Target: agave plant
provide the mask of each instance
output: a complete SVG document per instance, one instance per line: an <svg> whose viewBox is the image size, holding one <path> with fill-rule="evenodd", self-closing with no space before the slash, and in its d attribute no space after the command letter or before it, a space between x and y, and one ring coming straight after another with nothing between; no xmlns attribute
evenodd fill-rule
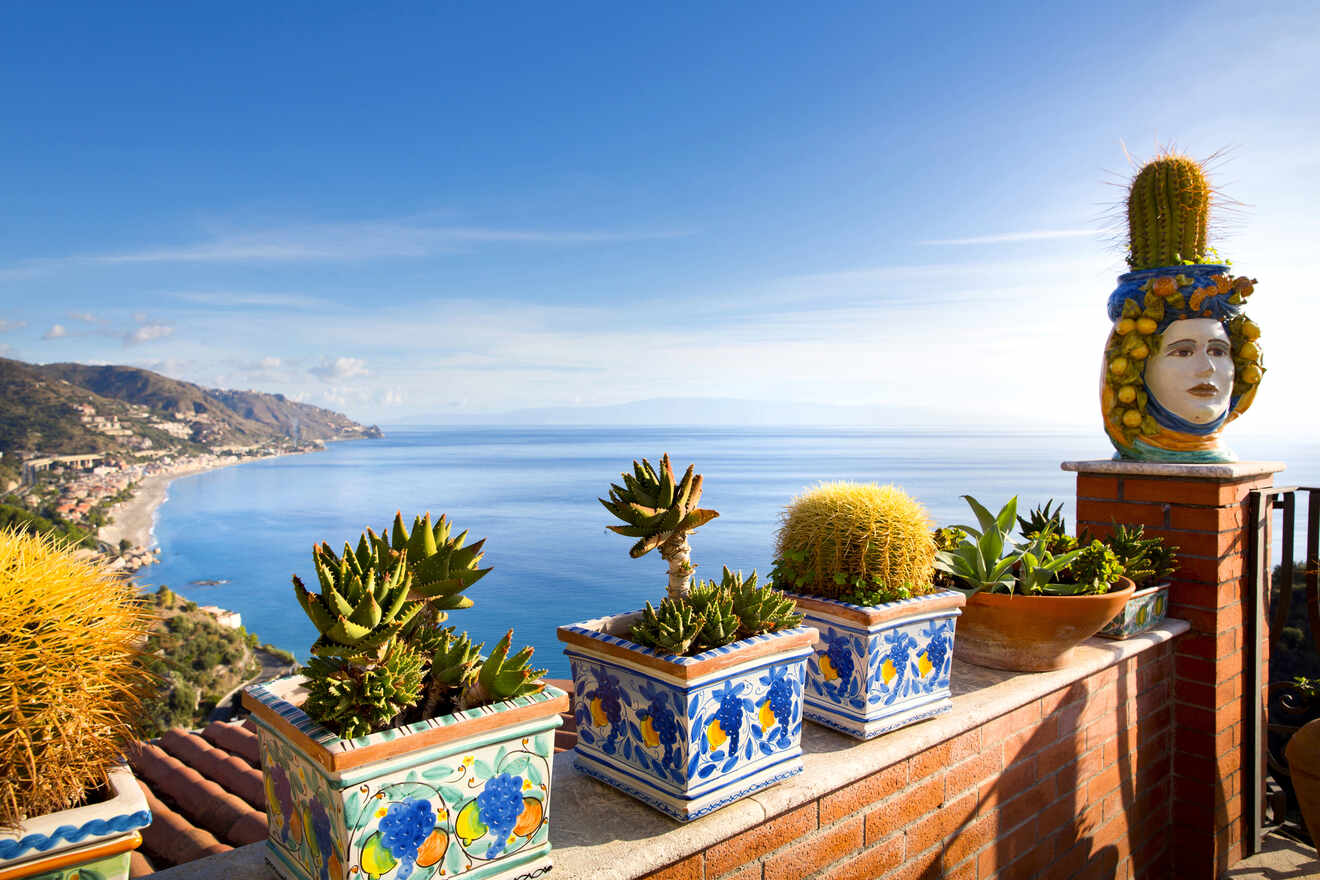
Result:
<svg viewBox="0 0 1320 880"><path fill-rule="evenodd" d="M963 495L979 521L980 529L966 525L956 527L967 533L952 550L938 550L935 556L935 567L956 579L953 586L970 595L986 590L1012 592L1016 581L1013 568L1023 552L1008 540L1016 517L1017 501L1016 495L996 514L992 514L971 495Z"/></svg>

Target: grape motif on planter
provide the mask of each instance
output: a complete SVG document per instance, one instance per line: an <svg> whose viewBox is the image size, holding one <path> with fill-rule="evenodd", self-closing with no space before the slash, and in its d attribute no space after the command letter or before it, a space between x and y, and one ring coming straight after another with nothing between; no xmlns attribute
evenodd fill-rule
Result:
<svg viewBox="0 0 1320 880"><path fill-rule="evenodd" d="M663 765L667 767L676 767L678 755L675 749L678 736L678 727L666 694L662 691L653 688L647 683L643 683L642 688L643 696L648 697L649 701L645 708L637 714L641 722L640 732L643 743L650 748L664 747Z"/></svg>
<svg viewBox="0 0 1320 880"><path fill-rule="evenodd" d="M934 632L929 634L930 638L925 653L931 668L937 676L942 674L945 661L951 640L947 625L937 625Z"/></svg>
<svg viewBox="0 0 1320 880"><path fill-rule="evenodd" d="M783 747L790 744L796 713L795 708L798 704L798 680L788 675L789 671L787 667L772 668L761 680L761 684L768 685L767 695L758 717L761 735ZM764 742L761 746L762 752L768 754L771 750Z"/></svg>
<svg viewBox="0 0 1320 880"><path fill-rule="evenodd" d="M844 633L836 637L830 637L827 652L821 661L822 672L826 681L831 683L838 681L834 688L845 694L850 688L854 671L854 664L852 648L852 638Z"/></svg>
<svg viewBox="0 0 1320 880"><path fill-rule="evenodd" d="M511 836L514 827L524 808L522 794L523 778L505 773L491 779L476 800L482 820L495 835L496 839L486 853L486 858L493 859L502 853Z"/></svg>
<svg viewBox="0 0 1320 880"><path fill-rule="evenodd" d="M311 798L308 805L311 816L309 835L313 840L313 857L319 866L321 880L327 880L335 872L331 870L334 857L330 818L319 799ZM315 858L319 853L319 859Z"/></svg>
<svg viewBox="0 0 1320 880"><path fill-rule="evenodd" d="M407 880L413 871L420 847L430 834L435 824L435 815L428 800L417 798L411 798L389 804L385 815L379 822L379 844L390 857L399 863L397 880ZM366 853L364 848L364 863L366 860Z"/></svg>
<svg viewBox="0 0 1320 880"><path fill-rule="evenodd" d="M595 728L609 728L605 741L600 746L603 751L612 754L615 750L617 741L623 730L620 722L622 715L620 680L604 670L599 670L596 681L596 687L585 694L585 716L578 719L579 727L589 725Z"/></svg>

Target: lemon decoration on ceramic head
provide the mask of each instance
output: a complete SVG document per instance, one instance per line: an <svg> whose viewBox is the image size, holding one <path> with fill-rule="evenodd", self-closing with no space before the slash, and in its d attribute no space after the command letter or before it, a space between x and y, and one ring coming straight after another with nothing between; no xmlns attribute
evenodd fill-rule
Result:
<svg viewBox="0 0 1320 880"><path fill-rule="evenodd" d="M1254 291L1255 279L1233 276L1207 244L1208 216L1213 194L1200 162L1168 152L1143 166L1132 181L1127 203L1130 272L1122 275L1108 301L1108 315L1113 324L1106 346L1101 377L1101 407L1105 429L1120 459L1162 462L1220 462L1237 460L1218 440L1223 427L1250 407L1264 373L1259 338L1261 329L1240 310Z"/></svg>

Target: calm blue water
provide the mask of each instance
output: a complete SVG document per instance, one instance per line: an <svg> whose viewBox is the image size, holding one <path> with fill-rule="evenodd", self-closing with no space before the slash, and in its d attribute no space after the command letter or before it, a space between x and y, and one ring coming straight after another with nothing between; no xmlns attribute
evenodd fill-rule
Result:
<svg viewBox="0 0 1320 880"><path fill-rule="evenodd" d="M1075 477L1058 469L1063 460L1109 457L1106 443L1096 432L1000 433L858 429L501 428L387 429L387 439L334 443L324 452L265 460L177 479L158 513L156 532L163 562L141 572L144 585L166 584L190 599L239 611L248 630L302 658L317 635L293 596L289 578L295 572L312 587L311 548L318 541L355 542L366 525L380 531L400 508L408 520L421 512L444 513L473 539L487 537L484 565L495 569L468 592L476 607L450 615L453 622L490 646L512 625L516 644L533 644L537 662L559 677L568 677L568 665L554 631L557 625L634 609L663 596L666 565L656 552L634 561L627 552L633 541L606 531L613 518L596 501L636 456L656 460L668 450L678 472L694 461L706 480L702 506L716 508L721 516L689 537L699 576L718 577L721 565L767 573L780 511L799 491L820 481L843 479L897 483L927 506L938 523L965 522L970 518L961 494L971 494L993 508L1017 493L1022 510L1059 498L1071 519ZM1293 450L1257 449L1235 442L1243 457L1285 459L1290 469L1278 482L1320 485L1320 444ZM206 578L229 581L216 587L190 584Z"/></svg>

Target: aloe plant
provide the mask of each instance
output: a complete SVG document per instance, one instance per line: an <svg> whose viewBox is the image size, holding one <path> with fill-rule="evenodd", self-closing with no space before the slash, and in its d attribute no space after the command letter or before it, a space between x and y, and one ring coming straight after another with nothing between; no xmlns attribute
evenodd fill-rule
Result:
<svg viewBox="0 0 1320 880"><path fill-rule="evenodd" d="M1023 593L1029 594L1052 593L1060 586L1057 581L1059 576L1080 554L1081 550L1077 549L1056 555L1051 550L1053 527L1047 526L1034 537L1021 551L1018 563L1017 582Z"/></svg>

